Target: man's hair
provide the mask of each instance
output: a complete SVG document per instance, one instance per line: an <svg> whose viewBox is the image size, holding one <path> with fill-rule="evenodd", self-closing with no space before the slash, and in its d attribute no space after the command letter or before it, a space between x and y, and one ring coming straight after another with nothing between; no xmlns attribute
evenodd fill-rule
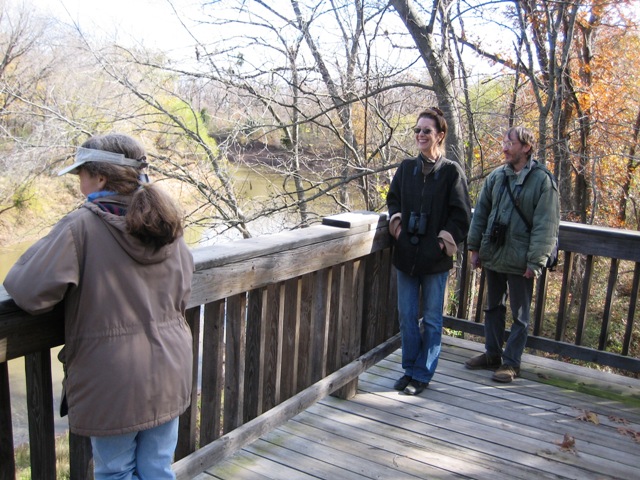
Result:
<svg viewBox="0 0 640 480"><path fill-rule="evenodd" d="M516 126L508 129L505 134L506 137L512 140L516 140L525 145L529 145L531 148L528 153L528 157L531 157L535 148L535 137L532 131L522 126Z"/></svg>

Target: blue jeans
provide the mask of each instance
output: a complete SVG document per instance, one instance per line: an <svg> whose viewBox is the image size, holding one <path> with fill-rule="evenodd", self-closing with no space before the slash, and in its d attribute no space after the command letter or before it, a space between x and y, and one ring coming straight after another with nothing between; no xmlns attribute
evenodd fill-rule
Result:
<svg viewBox="0 0 640 480"><path fill-rule="evenodd" d="M150 429L119 435L99 437L91 437L91 441L94 460L94 468L95 480L153 480L176 479L171 467L178 437L178 417L168 422Z"/></svg>
<svg viewBox="0 0 640 480"><path fill-rule="evenodd" d="M430 274L413 277L398 270L397 275L398 305L400 328L402 343L402 366L406 374L419 381L427 383L431 381L436 369L441 349L441 339L442 335L444 295L449 272ZM419 310L420 299L422 299L422 329L419 321Z"/></svg>
<svg viewBox="0 0 640 480"><path fill-rule="evenodd" d="M534 280L525 278L521 275L501 273L486 269L487 287L487 305L485 311L485 343L486 353L490 356L501 356L504 365L519 367L527 339ZM507 290L513 321L510 334L503 351L505 325L506 321L506 308Z"/></svg>

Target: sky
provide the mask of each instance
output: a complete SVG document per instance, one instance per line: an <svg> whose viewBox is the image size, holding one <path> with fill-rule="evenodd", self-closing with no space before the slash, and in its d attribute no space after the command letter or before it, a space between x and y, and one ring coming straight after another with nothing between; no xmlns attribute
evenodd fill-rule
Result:
<svg viewBox="0 0 640 480"><path fill-rule="evenodd" d="M149 49L156 49L175 59L190 58L194 56L194 40L181 23L180 19L203 41L212 33L206 26L197 27L197 19L203 19L202 6L206 0L8 0L9 4L18 4L23 1L33 4L38 13L55 18L67 24L77 24L89 38L102 39L108 42L113 41L126 46L140 45ZM477 64L474 55L467 59L468 66ZM270 0L270 6L283 0ZM177 16L172 6L178 11ZM209 12L216 11L209 7Z"/></svg>
<svg viewBox="0 0 640 480"><path fill-rule="evenodd" d="M193 45L193 41L182 26L167 0L31 0L39 13L56 18L68 24L77 23L84 32L94 34L99 37L112 38L116 34L119 41L126 44L139 43L149 48L158 48L168 52L189 45ZM186 23L192 25L192 19L197 18L202 4L202 0L171 0Z"/></svg>

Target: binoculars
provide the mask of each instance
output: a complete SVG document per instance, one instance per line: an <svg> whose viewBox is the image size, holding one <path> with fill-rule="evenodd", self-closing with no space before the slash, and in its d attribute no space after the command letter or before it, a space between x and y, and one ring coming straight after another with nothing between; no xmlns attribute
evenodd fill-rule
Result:
<svg viewBox="0 0 640 480"><path fill-rule="evenodd" d="M428 216L426 212L422 212L418 214L417 212L411 212L408 224L408 232L411 236L410 240L413 245L417 245L419 241L418 236L426 234L427 226Z"/></svg>

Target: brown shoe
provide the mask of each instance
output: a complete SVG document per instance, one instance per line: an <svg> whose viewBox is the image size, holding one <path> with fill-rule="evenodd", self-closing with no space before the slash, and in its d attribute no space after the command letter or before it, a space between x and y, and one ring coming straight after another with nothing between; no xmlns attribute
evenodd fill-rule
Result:
<svg viewBox="0 0 640 480"><path fill-rule="evenodd" d="M465 363L465 367L471 369L494 369L500 367L502 362L500 356L493 357L486 354L487 353L483 353L469 359Z"/></svg>
<svg viewBox="0 0 640 480"><path fill-rule="evenodd" d="M520 368L509 365L501 365L497 370L492 377L493 380L498 382L505 383L510 383L518 376L520 372Z"/></svg>

